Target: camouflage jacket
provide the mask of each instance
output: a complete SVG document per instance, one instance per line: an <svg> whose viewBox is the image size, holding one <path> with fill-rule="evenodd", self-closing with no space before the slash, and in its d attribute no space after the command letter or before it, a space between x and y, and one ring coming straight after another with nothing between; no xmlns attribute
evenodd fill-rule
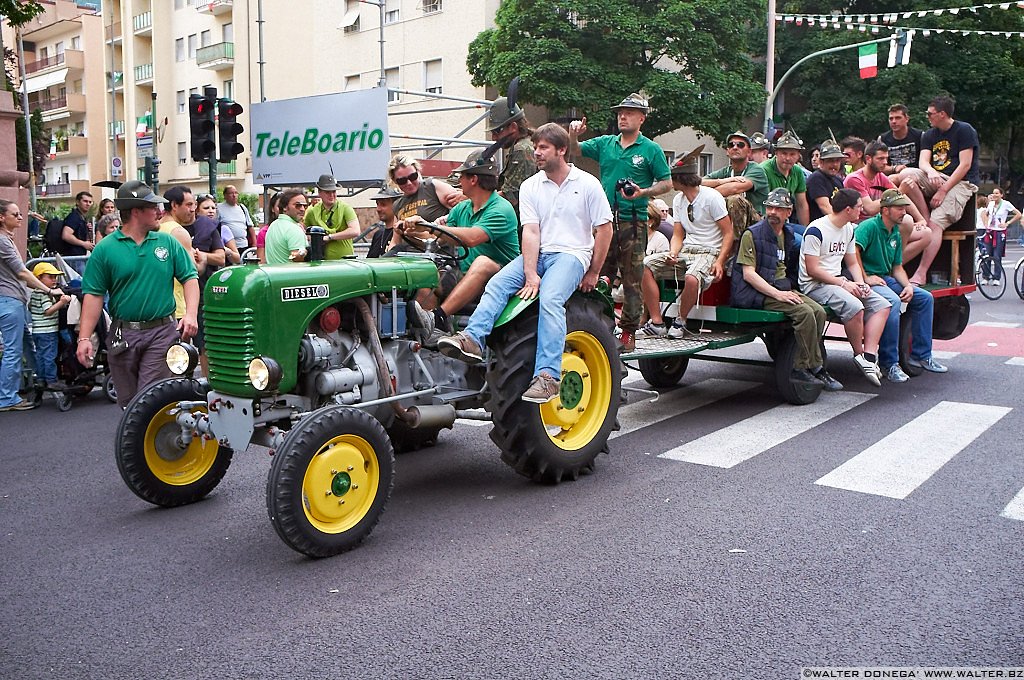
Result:
<svg viewBox="0 0 1024 680"><path fill-rule="evenodd" d="M537 166L534 157L534 148L530 139L526 137L521 139L511 148L506 151L503 168L499 176L499 190L504 198L517 207L519 202L519 189L524 180L537 173Z"/></svg>

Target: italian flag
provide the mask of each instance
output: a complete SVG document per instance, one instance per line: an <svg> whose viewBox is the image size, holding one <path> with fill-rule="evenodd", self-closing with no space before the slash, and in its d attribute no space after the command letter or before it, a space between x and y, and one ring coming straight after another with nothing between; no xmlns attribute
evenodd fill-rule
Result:
<svg viewBox="0 0 1024 680"><path fill-rule="evenodd" d="M859 47L859 66L861 79L874 78L877 74L877 44L864 45Z"/></svg>

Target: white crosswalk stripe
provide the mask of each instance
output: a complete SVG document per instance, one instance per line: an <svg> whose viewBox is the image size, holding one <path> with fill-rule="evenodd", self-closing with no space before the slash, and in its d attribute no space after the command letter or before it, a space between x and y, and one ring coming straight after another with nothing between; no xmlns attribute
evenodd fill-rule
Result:
<svg viewBox="0 0 1024 680"><path fill-rule="evenodd" d="M1018 366L1024 366L1024 357L1010 357L1005 363L1005 365Z"/></svg>
<svg viewBox="0 0 1024 680"><path fill-rule="evenodd" d="M1010 502L1001 513L1001 516L1006 518L1024 521L1024 489L1022 489Z"/></svg>
<svg viewBox="0 0 1024 680"><path fill-rule="evenodd" d="M1012 409L997 406L943 401L879 441L828 474L817 480L816 484L894 498L903 499L927 480L951 459ZM958 423L954 429L947 426L950 422Z"/></svg>
<svg viewBox="0 0 1024 680"><path fill-rule="evenodd" d="M610 436L613 439L657 423L680 414L688 412L761 385L755 382L721 379L708 379L689 386L661 395L657 401L644 400L619 408L619 421L621 429Z"/></svg>
<svg viewBox="0 0 1024 680"><path fill-rule="evenodd" d="M975 327L1004 328L1019 328L1021 323L989 321L980 321L969 324L970 326Z"/></svg>
<svg viewBox="0 0 1024 680"><path fill-rule="evenodd" d="M850 392L824 394L813 404L797 406L787 404L776 407L704 436L663 453L658 457L722 468L730 468L815 427L877 396L873 394Z"/></svg>

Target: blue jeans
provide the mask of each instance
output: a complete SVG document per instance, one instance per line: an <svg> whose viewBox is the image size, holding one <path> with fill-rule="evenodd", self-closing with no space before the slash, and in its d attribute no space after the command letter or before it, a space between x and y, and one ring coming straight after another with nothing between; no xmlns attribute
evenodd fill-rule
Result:
<svg viewBox="0 0 1024 680"><path fill-rule="evenodd" d="M908 304L906 313L910 314L912 340L911 357L922 361L930 358L932 353L933 296L927 291L915 285L913 298ZM903 288L892 276L884 276L887 286L872 286L873 290L891 303L892 307L880 340L879 353L879 365L884 370L899 363L899 347L901 304L899 294Z"/></svg>
<svg viewBox="0 0 1024 680"><path fill-rule="evenodd" d="M33 333L32 337L35 347L35 364L37 377L48 383L53 383L57 380L56 359L58 351L59 334L55 332L49 333Z"/></svg>
<svg viewBox="0 0 1024 680"><path fill-rule="evenodd" d="M11 406L21 401L18 392L21 382L23 336L26 327L27 313L26 304L19 299L0 295L0 333L3 337L4 350L0 365L0 407Z"/></svg>
<svg viewBox="0 0 1024 680"><path fill-rule="evenodd" d="M806 230L807 226L797 223L793 223L787 222L786 224L793 230L795 238L795 247L800 248L803 241L803 235Z"/></svg>
<svg viewBox="0 0 1024 680"><path fill-rule="evenodd" d="M541 281L539 293L539 320L535 360L534 377L542 371L557 379L561 376L561 362L567 334L565 312L565 303L578 287L585 273L583 265L574 255L566 253L548 253L539 255L537 268ZM471 317L465 332L482 347L496 320L506 306L508 301L525 283L523 256L521 255L504 267L488 282L481 300Z"/></svg>

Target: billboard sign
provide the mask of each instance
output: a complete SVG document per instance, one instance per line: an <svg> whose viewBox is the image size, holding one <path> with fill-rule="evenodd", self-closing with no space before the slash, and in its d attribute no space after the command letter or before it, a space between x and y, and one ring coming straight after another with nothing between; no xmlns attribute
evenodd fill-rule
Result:
<svg viewBox="0 0 1024 680"><path fill-rule="evenodd" d="M339 183L380 180L386 176L390 155L387 121L387 88L372 89L252 104L250 118L251 148L254 182L260 184L283 185L314 184L321 174L332 173Z"/></svg>

